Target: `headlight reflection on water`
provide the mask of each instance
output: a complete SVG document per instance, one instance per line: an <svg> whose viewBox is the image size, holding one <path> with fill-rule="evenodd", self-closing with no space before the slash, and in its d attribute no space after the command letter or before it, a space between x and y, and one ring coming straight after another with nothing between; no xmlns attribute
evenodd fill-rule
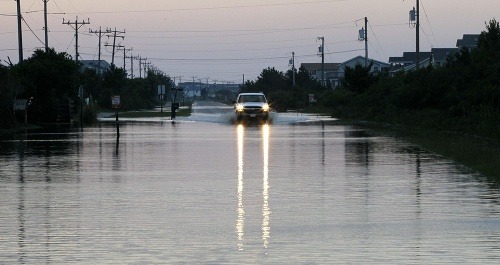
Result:
<svg viewBox="0 0 500 265"><path fill-rule="evenodd" d="M269 206L269 178L268 180L269 174L269 136L270 130L268 124L264 124L262 128L263 148L263 203L262 216L263 214L262 231L263 235L262 236L264 243L264 247L267 248L269 244L270 232L270 214L271 212Z"/></svg>
<svg viewBox="0 0 500 265"><path fill-rule="evenodd" d="M236 228L238 239L238 246L239 250L243 250L244 228L244 222L245 214L244 210L243 201L243 150L244 134L244 130L243 125L239 124L237 128L237 133L238 139L237 137L238 153L238 187L237 191L238 203L237 214L238 212Z"/></svg>
<svg viewBox="0 0 500 265"><path fill-rule="evenodd" d="M270 217L271 211L269 205L269 144L270 128L267 124L262 126L261 130L262 138L263 162L263 183L262 194L263 198L262 215L263 218L261 227L263 244L264 248L268 248L270 236ZM238 164L238 179L237 196L238 200L237 215L236 230L238 241L238 249L242 251L244 246L245 210L244 212L243 195L244 183L243 178L244 168L243 170L244 162L244 139L245 135L244 130L244 126L240 124L237 128Z"/></svg>

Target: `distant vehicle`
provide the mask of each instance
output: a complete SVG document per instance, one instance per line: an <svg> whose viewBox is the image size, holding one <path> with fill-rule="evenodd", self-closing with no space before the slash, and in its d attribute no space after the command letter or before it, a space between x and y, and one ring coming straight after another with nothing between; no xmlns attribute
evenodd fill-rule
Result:
<svg viewBox="0 0 500 265"><path fill-rule="evenodd" d="M247 119L256 119L260 120L265 121L269 120L269 116L270 108L267 102L266 96L262 93L240 93L236 99L234 108L236 113L237 121L241 121Z"/></svg>

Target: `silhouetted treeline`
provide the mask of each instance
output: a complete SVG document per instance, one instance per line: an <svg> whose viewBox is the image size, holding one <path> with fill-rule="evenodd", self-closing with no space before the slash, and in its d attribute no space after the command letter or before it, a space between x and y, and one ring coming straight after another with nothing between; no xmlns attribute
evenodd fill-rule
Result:
<svg viewBox="0 0 500 265"><path fill-rule="evenodd" d="M421 127L459 131L500 138L500 26L495 19L486 24L486 30L480 34L477 47L471 51L464 49L458 54L450 58L444 67L428 67L416 71L380 74L375 76L369 72L370 67L358 65L353 68L346 68L342 86L332 90L328 84L324 88L304 69L300 69L296 75L296 86L292 85L291 71L285 74L272 68L264 69L256 81L247 81L240 92L264 92L275 109L300 109L313 106L315 110L327 111L339 118L377 121ZM308 100L308 94L316 94L319 102L311 105Z"/></svg>
<svg viewBox="0 0 500 265"><path fill-rule="evenodd" d="M461 50L459 54L449 58L446 66L437 68L429 67L415 71L399 73L394 76L372 76L364 67L360 66L346 70L343 88L323 94L320 104L332 109L335 116L346 118L371 120L401 124L412 126L460 131L498 138L500 137L500 29L499 24L495 19L487 23L486 30L482 32L479 38L477 47L470 52L466 49Z"/></svg>
<svg viewBox="0 0 500 265"><path fill-rule="evenodd" d="M13 110L13 99L27 99L31 103L28 107L28 123L51 123L58 122L61 110L61 105L67 105L72 101L76 119L80 117L77 113L83 108L84 113L84 119L89 122L94 120L98 108L111 109L111 95L121 95L121 104L124 110L130 109L153 108L157 102L157 86L161 84L166 85L168 90L173 86L169 77L150 71L147 78L127 79L124 70L113 66L101 74L89 69L84 69L69 56L65 53L57 53L53 48L47 51L37 50L31 57L16 65L6 66L0 65L0 129L15 127L23 119L16 120L16 116ZM83 88L83 97L85 101L80 99L78 95L80 84ZM84 106L80 107L83 102Z"/></svg>
<svg viewBox="0 0 500 265"><path fill-rule="evenodd" d="M317 94L325 92L325 87L323 86L310 75L308 71L302 68L295 72L295 86L293 86L293 71L289 70L286 74L277 70L273 68L264 69L256 81L247 81L241 88L241 92L264 92L273 109L281 110L306 108L310 105L309 100L309 94Z"/></svg>

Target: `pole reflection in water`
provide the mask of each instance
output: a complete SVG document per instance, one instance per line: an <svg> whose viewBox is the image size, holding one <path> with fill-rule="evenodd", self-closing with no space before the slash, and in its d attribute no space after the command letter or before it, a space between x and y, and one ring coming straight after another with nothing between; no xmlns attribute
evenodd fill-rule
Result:
<svg viewBox="0 0 500 265"><path fill-rule="evenodd" d="M238 246L239 250L243 250L244 226L244 222L245 214L244 210L243 201L243 152L244 130L243 125L239 124L237 128L238 144L238 188L237 192L238 202L238 206L237 210L238 214L236 227L238 239Z"/></svg>
<svg viewBox="0 0 500 265"><path fill-rule="evenodd" d="M269 125L265 124L262 128L263 146L263 203L262 216L263 214L262 231L263 235L262 236L264 247L267 248L269 244L270 232L270 214L271 212L269 206L269 178L268 180L269 174L269 136L270 132Z"/></svg>

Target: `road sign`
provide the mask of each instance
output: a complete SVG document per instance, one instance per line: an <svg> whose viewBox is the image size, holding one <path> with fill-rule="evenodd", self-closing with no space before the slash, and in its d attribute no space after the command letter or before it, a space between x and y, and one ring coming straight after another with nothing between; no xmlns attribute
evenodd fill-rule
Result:
<svg viewBox="0 0 500 265"><path fill-rule="evenodd" d="M27 109L27 104L28 100L14 100L13 105L13 110L15 111L20 110L18 111L23 111Z"/></svg>
<svg viewBox="0 0 500 265"><path fill-rule="evenodd" d="M112 96L112 108L115 109L119 109L121 107L120 100L120 96L118 95L114 95L116 96Z"/></svg>
<svg viewBox="0 0 500 265"><path fill-rule="evenodd" d="M166 93L166 86L164 85L158 85L158 95L165 95Z"/></svg>
<svg viewBox="0 0 500 265"><path fill-rule="evenodd" d="M309 102L311 103L315 103L316 102L315 95L316 94L309 94Z"/></svg>

